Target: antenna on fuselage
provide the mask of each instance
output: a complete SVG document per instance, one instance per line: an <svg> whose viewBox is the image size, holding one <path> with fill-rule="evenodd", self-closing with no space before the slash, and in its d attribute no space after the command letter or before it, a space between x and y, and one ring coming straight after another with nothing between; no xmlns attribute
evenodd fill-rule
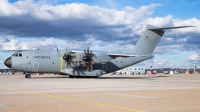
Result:
<svg viewBox="0 0 200 112"><path fill-rule="evenodd" d="M58 48L56 47L55 47L57 50L58 55L60 55L60 52Z"/></svg>

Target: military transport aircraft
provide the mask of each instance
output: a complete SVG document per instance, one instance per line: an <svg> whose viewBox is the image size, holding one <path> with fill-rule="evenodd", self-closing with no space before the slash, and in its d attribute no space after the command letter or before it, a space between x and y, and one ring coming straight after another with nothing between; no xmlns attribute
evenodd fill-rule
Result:
<svg viewBox="0 0 200 112"><path fill-rule="evenodd" d="M177 28L194 27L192 26L166 27L167 28L158 28L154 26L150 25L146 25L145 30L133 50L132 54L126 54L99 52L91 51L88 46L87 50L79 51L69 50L69 49L62 53L58 50L54 53L49 51L35 50L20 50L14 53L12 56L5 60L4 64L8 67L15 70L24 72L26 78L30 78L32 73L53 73L63 75L69 75L70 78L89 77L96 77L96 78L104 74L113 72L135 64L154 57L152 54L159 41L167 29L175 29Z"/></svg>

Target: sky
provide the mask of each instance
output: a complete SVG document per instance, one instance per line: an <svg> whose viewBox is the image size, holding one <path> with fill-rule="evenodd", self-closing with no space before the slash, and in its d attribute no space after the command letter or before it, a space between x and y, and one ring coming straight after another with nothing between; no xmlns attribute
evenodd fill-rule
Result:
<svg viewBox="0 0 200 112"><path fill-rule="evenodd" d="M84 50L88 46L93 50L118 53L132 54L133 49L144 29L146 24L150 24L158 27L179 26L187 25L196 27L181 29L167 30L153 53L154 58L143 62L134 66L146 66L147 69L151 66L154 68L169 67L173 68L177 67L186 68L192 68L196 67L200 68L200 17L199 13L200 7L200 0L123 0L47 0L0 0L0 58L0 67L4 68L4 60L13 54L13 52L5 52L5 50L36 49L56 51L56 47L61 50L63 50L67 47L74 49Z"/></svg>

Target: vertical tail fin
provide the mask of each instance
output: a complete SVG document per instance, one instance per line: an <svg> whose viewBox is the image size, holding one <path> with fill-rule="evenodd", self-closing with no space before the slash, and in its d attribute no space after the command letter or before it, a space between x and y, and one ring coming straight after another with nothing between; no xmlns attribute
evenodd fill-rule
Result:
<svg viewBox="0 0 200 112"><path fill-rule="evenodd" d="M151 25L146 25L145 31L144 31L139 40L134 48L134 52L142 53L147 54L152 54L154 50L161 38L165 32L165 30L170 29L183 28L190 27L194 27L192 26L185 26L175 27L159 28L156 27Z"/></svg>

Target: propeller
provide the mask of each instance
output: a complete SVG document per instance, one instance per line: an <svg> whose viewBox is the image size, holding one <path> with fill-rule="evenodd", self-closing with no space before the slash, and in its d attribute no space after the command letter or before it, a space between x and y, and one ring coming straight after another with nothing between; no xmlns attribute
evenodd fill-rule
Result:
<svg viewBox="0 0 200 112"><path fill-rule="evenodd" d="M84 55L83 57L83 61L85 61L86 69L87 67L86 71L90 70L91 72L93 69L93 65L92 67L93 62L92 55L93 57L92 51L89 51L89 46L86 51L84 48L85 57Z"/></svg>
<svg viewBox="0 0 200 112"><path fill-rule="evenodd" d="M72 53L69 48L64 50L66 50L66 52L64 54L63 58L65 61L66 64L67 62L67 69L69 64L70 69L71 67L71 62L73 61L72 58Z"/></svg>

